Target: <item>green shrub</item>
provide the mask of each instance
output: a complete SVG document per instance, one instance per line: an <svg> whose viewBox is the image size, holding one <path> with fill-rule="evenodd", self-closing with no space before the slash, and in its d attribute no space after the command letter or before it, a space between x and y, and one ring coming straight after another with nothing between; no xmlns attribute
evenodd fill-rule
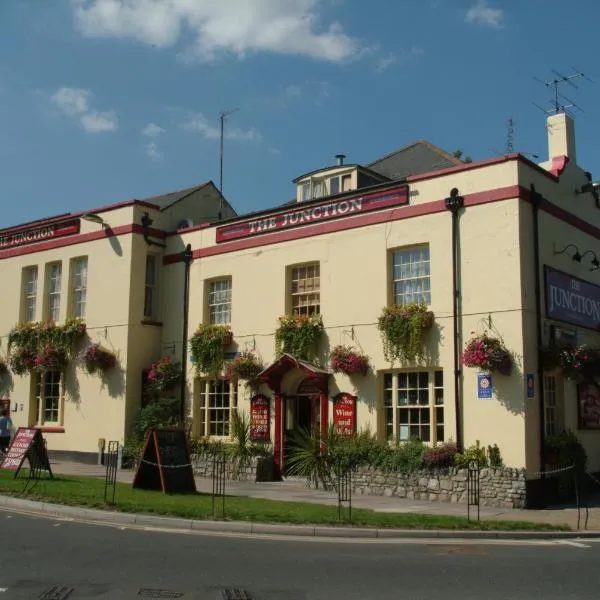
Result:
<svg viewBox="0 0 600 600"><path fill-rule="evenodd" d="M460 467L467 467L471 461L476 461L480 467L485 467L488 465L488 461L485 448L481 447L478 439L475 444L467 448L461 453L457 453L455 456L455 464Z"/></svg>
<svg viewBox="0 0 600 600"><path fill-rule="evenodd" d="M140 410L134 429L134 433L138 439L145 439L149 429L159 427L171 427L177 425L179 421L179 411L180 407L179 400L175 398L163 398L159 397L154 399L146 406Z"/></svg>

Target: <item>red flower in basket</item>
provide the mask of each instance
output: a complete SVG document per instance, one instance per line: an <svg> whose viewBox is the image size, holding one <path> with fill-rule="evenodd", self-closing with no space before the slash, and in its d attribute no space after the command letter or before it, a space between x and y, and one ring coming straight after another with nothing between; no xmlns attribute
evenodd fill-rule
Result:
<svg viewBox="0 0 600 600"><path fill-rule="evenodd" d="M466 366L491 371L496 371L503 375L510 375L512 368L512 359L510 354L499 339L484 334L472 338L468 341L462 355L462 363Z"/></svg>
<svg viewBox="0 0 600 600"><path fill-rule="evenodd" d="M343 373L347 375L359 374L364 376L369 372L370 368L369 358L364 354L349 347L338 345L332 349L330 357L330 368L335 373Z"/></svg>
<svg viewBox="0 0 600 600"><path fill-rule="evenodd" d="M98 372L104 373L109 370L115 367L117 363L117 359L115 354L101 347L97 342L87 347L83 355L83 360L86 371L91 374Z"/></svg>
<svg viewBox="0 0 600 600"><path fill-rule="evenodd" d="M34 351L26 347L18 347L14 350L10 352L9 359L10 370L17 375L21 376L27 374L34 368L36 355Z"/></svg>
<svg viewBox="0 0 600 600"><path fill-rule="evenodd" d="M173 388L175 384L179 381L182 374L180 365L173 363L170 356L166 356L152 364L148 372L147 379L147 387L158 392L167 391Z"/></svg>
<svg viewBox="0 0 600 600"><path fill-rule="evenodd" d="M42 372L47 371L59 371L65 368L68 362L66 354L64 351L52 345L48 345L40 352L35 357L33 363L34 370Z"/></svg>

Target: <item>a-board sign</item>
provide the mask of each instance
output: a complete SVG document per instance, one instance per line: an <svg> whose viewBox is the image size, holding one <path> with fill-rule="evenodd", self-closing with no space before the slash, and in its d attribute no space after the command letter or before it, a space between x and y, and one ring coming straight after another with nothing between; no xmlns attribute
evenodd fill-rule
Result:
<svg viewBox="0 0 600 600"><path fill-rule="evenodd" d="M149 430L133 483L133 488L153 490L161 490L165 493L196 493L196 488L185 432L180 429L157 428Z"/></svg>
<svg viewBox="0 0 600 600"><path fill-rule="evenodd" d="M44 470L48 472L52 478L52 473L46 448L40 428L28 428L20 427L17 431L0 465L0 469L5 469L15 472L15 477L17 476L25 460L27 459L31 470L36 471Z"/></svg>
<svg viewBox="0 0 600 600"><path fill-rule="evenodd" d="M269 399L263 395L257 395L252 398L250 402L250 412L251 416L250 433L250 437L252 441L263 442L269 441L270 435L270 406Z"/></svg>
<svg viewBox="0 0 600 600"><path fill-rule="evenodd" d="M333 398L333 418L334 430L338 435L349 436L355 433L356 427L356 397L346 393L340 393Z"/></svg>

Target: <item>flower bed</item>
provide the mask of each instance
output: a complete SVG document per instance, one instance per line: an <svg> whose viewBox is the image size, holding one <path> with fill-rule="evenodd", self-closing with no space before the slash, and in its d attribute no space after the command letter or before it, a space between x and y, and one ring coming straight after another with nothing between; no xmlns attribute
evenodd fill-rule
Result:
<svg viewBox="0 0 600 600"><path fill-rule="evenodd" d="M513 364L512 358L509 352L505 347L502 341L486 334L473 337L468 341L462 354L462 364L468 367L477 368L483 371L495 371L503 375L510 375Z"/></svg>
<svg viewBox="0 0 600 600"><path fill-rule="evenodd" d="M378 328L382 335L385 359L393 363L397 360L403 362L413 362L424 357L424 347L423 340L425 332L434 325L434 314L423 304L408 304L406 305L394 305L385 307L378 321Z"/></svg>
<svg viewBox="0 0 600 600"><path fill-rule="evenodd" d="M335 373L343 373L349 376L356 374L367 375L370 369L370 364L368 356L352 348L346 346L338 345L333 348L330 355L330 368Z"/></svg>
<svg viewBox="0 0 600 600"><path fill-rule="evenodd" d="M275 333L276 356L285 353L290 354L297 359L306 360L311 360L314 356L321 336L324 331L322 316L317 314L311 315L285 315L278 318L278 326Z"/></svg>

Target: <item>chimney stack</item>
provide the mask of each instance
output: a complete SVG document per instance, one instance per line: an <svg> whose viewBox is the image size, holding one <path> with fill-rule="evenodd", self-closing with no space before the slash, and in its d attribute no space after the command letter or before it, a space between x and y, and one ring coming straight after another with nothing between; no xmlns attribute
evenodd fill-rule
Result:
<svg viewBox="0 0 600 600"><path fill-rule="evenodd" d="M548 148L549 160L563 156L568 157L570 163L576 164L575 130L574 121L567 113L562 112L548 117L547 122Z"/></svg>
<svg viewBox="0 0 600 600"><path fill-rule="evenodd" d="M335 157L337 161L337 165L341 167L344 163L344 159L347 157L343 154L336 154Z"/></svg>

